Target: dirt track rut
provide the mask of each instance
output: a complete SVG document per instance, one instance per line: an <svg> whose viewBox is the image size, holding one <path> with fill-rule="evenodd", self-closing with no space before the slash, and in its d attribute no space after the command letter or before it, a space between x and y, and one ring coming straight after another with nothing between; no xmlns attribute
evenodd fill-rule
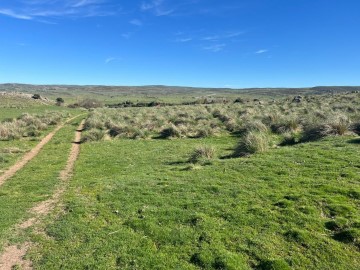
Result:
<svg viewBox="0 0 360 270"><path fill-rule="evenodd" d="M64 123L56 127L56 128L40 141L40 143L22 157L20 161L19 161L8 169L1 175L0 176L0 186L4 184L6 180L7 180L12 177L15 173L21 169L30 161L39 154L40 151L53 137L65 124L73 120L78 117L80 116L78 115L68 120Z"/></svg>
<svg viewBox="0 0 360 270"><path fill-rule="evenodd" d="M23 258L32 244L27 242L19 246L15 245L6 247L3 253L0 257L0 270L12 270L15 265L20 266L24 270L29 270L33 269L31 262ZM54 193L50 199L46 201L40 203L31 209L29 210L33 215L33 217L18 225L16 227L22 230L32 226L39 222L40 218L50 213L58 202L61 196L64 192L67 186L63 183ZM67 182L71 177L74 167L76 161L79 155L80 151L81 132L82 132L84 125L84 119L78 128L75 133L75 138L72 144L71 150L65 168L60 173L59 177L62 182ZM57 128L58 130L61 126Z"/></svg>

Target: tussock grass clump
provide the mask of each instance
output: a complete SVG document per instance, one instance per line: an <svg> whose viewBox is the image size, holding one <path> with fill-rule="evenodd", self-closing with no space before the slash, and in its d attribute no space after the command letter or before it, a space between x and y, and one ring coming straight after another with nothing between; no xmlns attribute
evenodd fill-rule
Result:
<svg viewBox="0 0 360 270"><path fill-rule="evenodd" d="M123 133L124 133L125 129L124 127L117 125L111 125L110 127L109 125L109 130L108 132L111 137L115 137Z"/></svg>
<svg viewBox="0 0 360 270"><path fill-rule="evenodd" d="M252 120L254 121L247 120L243 125L240 131L241 133L256 132L260 133L264 133L268 132L268 128L262 121L258 120Z"/></svg>
<svg viewBox="0 0 360 270"><path fill-rule="evenodd" d="M25 129L24 127L19 124L20 123L16 121L14 122L6 122L2 124L0 124L0 140L13 140L21 138Z"/></svg>
<svg viewBox="0 0 360 270"><path fill-rule="evenodd" d="M7 121L0 123L0 140L13 140L18 139L22 137L38 137L41 133L40 131L47 129L50 125L54 125L60 122L65 115L55 112L57 113L51 112L53 113L47 113L43 115L31 115L27 113L22 115L16 119L8 119Z"/></svg>
<svg viewBox="0 0 360 270"><path fill-rule="evenodd" d="M276 134L282 134L292 132L294 132L300 129L301 125L300 124L300 120L295 117L289 117L287 118L282 119L278 122L274 123L273 122L270 126L271 131Z"/></svg>
<svg viewBox="0 0 360 270"><path fill-rule="evenodd" d="M85 132L85 133L82 138L82 142L96 141L100 141L101 140L105 137L106 133L105 131L96 129L92 129L90 130Z"/></svg>
<svg viewBox="0 0 360 270"><path fill-rule="evenodd" d="M5 154L0 153L0 163L7 163L8 161L8 160Z"/></svg>
<svg viewBox="0 0 360 270"><path fill-rule="evenodd" d="M158 137L163 138L180 138L182 136L181 131L178 127L172 124L173 125L171 125L167 127L162 130L161 129L160 136Z"/></svg>
<svg viewBox="0 0 360 270"><path fill-rule="evenodd" d="M203 127L199 129L194 137L198 138L202 138L209 137L215 134L214 128L213 130L211 127Z"/></svg>
<svg viewBox="0 0 360 270"><path fill-rule="evenodd" d="M294 145L298 143L299 143L301 138L299 133L293 132L290 132L283 134L283 138L280 144L280 146L285 146Z"/></svg>
<svg viewBox="0 0 360 270"><path fill-rule="evenodd" d="M325 123L314 123L306 125L303 130L303 135L301 140L304 142L310 141L314 141L319 140L325 137L333 135L338 135L342 136L349 130L351 122L347 116L341 114L339 115L333 115L328 118Z"/></svg>
<svg viewBox="0 0 360 270"><path fill-rule="evenodd" d="M211 146L202 145L202 146L197 147L190 156L188 161L191 163L207 163L214 158L215 154L215 148Z"/></svg>
<svg viewBox="0 0 360 270"><path fill-rule="evenodd" d="M351 122L349 118L346 115L342 114L337 114L339 115L335 115L331 118L330 119L330 124L334 130L337 136L338 135L343 135L349 130Z"/></svg>
<svg viewBox="0 0 360 270"><path fill-rule="evenodd" d="M311 124L313 125L309 125L305 126L303 132L301 140L303 142L307 142L319 140L328 136L332 135L336 135L336 131L331 125L327 124Z"/></svg>
<svg viewBox="0 0 360 270"><path fill-rule="evenodd" d="M92 111L86 123L86 131L94 128L106 131L113 138L146 138L150 137L157 138L201 138L230 133L243 136L249 132L271 133L285 137L289 134L303 134L300 141L310 141L317 140L330 135L344 135L350 128L350 119L354 119L360 110L349 110L349 107L358 108L360 104L360 99L353 94L350 99L343 99L339 96L324 96L305 97L301 103L291 103L293 97L282 100L270 102L263 101L261 105L253 103L211 104L204 106L200 104L184 106L180 105L160 107L125 108L119 109L99 108ZM291 138L287 145L296 143L297 138Z"/></svg>
<svg viewBox="0 0 360 270"><path fill-rule="evenodd" d="M269 148L269 142L270 144L269 136L268 134L264 132L254 131L250 131L243 136L235 149L234 154L234 156L239 157L248 156L248 155L260 152L264 152L268 150Z"/></svg>
<svg viewBox="0 0 360 270"><path fill-rule="evenodd" d="M353 132L358 135L360 135L360 121L358 122L356 122L352 124L349 128L349 130Z"/></svg>

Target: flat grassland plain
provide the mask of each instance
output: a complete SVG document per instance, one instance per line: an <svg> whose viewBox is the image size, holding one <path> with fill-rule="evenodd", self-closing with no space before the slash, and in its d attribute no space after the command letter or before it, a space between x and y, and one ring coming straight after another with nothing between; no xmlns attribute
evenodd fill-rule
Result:
<svg viewBox="0 0 360 270"><path fill-rule="evenodd" d="M286 96L291 90L279 93L274 90L269 98L265 95L230 93L212 101L206 91L207 104L120 108L97 108L86 111L41 104L28 100L28 106L17 110L6 105L0 108L0 129L18 121L22 127L21 136L9 136L9 129L0 142L0 170L5 171L58 124L73 116L80 115L61 128L35 158L0 187L0 241L3 251L10 245L29 246L23 260L14 265L13 269L21 269L27 259L33 269L263 269L360 269L360 137L360 94L347 92L347 87L342 93L334 94L313 93L294 99ZM85 117L85 123L80 154L70 180L66 183L59 181L59 172L65 168L75 129ZM48 215L41 216L33 226L23 228L20 224L36 215L30 210L36 205L51 198L59 187L65 190ZM165 95L150 97L151 93L147 97L134 95L132 102L155 101L181 103L194 97L193 93ZM107 93L102 102L110 104L115 95L114 104L128 100L116 93ZM81 97L99 98L82 90L77 94Z"/></svg>

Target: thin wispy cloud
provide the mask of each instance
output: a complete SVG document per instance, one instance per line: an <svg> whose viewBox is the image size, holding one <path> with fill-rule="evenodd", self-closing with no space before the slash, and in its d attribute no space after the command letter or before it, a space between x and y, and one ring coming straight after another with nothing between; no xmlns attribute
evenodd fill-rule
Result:
<svg viewBox="0 0 360 270"><path fill-rule="evenodd" d="M236 32L225 32L221 34L211 35L205 36L201 38L201 40L206 41L215 41L237 37L244 34L246 32L238 31Z"/></svg>
<svg viewBox="0 0 360 270"><path fill-rule="evenodd" d="M70 5L73 7L80 7L96 4L100 4L104 1L98 0L82 0L78 1L75 1L74 4Z"/></svg>
<svg viewBox="0 0 360 270"><path fill-rule="evenodd" d="M10 9L0 9L0 14L3 15L14 18L18 19L27 20L31 20L34 18L31 16L27 15L16 12Z"/></svg>
<svg viewBox="0 0 360 270"><path fill-rule="evenodd" d="M204 47L203 48L203 49L208 51L215 52L215 53L218 52L222 51L226 46L226 44L222 43L224 44L216 44Z"/></svg>
<svg viewBox="0 0 360 270"><path fill-rule="evenodd" d="M43 18L51 19L67 17L74 18L97 17L115 15L114 8L110 9L106 4L109 0L26 0L15 0L15 5L10 8L4 8L0 9L0 15L11 17L16 19L27 20L35 20L40 22L51 23Z"/></svg>
<svg viewBox="0 0 360 270"><path fill-rule="evenodd" d="M192 38L179 38L174 41L181 43L189 42L193 40Z"/></svg>
<svg viewBox="0 0 360 270"><path fill-rule="evenodd" d="M257 51L256 50L255 54L263 54L268 52L268 50L266 49L262 49Z"/></svg>
<svg viewBox="0 0 360 270"><path fill-rule="evenodd" d="M141 21L137 19L132 19L132 20L128 22L131 24L137 26L142 26L143 25L142 21Z"/></svg>
<svg viewBox="0 0 360 270"><path fill-rule="evenodd" d="M154 14L156 16L165 16L174 13L175 9L173 8L169 8L169 7L165 5L165 1L163 0L153 0L149 2L142 2L142 4L140 6L140 10L144 12L150 12Z"/></svg>
<svg viewBox="0 0 360 270"><path fill-rule="evenodd" d="M130 39L132 34L133 33L128 32L126 33L121 34L121 37L125 39Z"/></svg>
<svg viewBox="0 0 360 270"><path fill-rule="evenodd" d="M243 31L239 31L237 32L230 32L224 35L224 38L232 38L240 36L246 33Z"/></svg>
<svg viewBox="0 0 360 270"><path fill-rule="evenodd" d="M208 36L201 38L201 40L206 41L215 41L220 39L220 37L216 35L214 36Z"/></svg>
<svg viewBox="0 0 360 270"><path fill-rule="evenodd" d="M112 57L108 57L110 58L105 59L105 64L108 64L116 60L116 58Z"/></svg>

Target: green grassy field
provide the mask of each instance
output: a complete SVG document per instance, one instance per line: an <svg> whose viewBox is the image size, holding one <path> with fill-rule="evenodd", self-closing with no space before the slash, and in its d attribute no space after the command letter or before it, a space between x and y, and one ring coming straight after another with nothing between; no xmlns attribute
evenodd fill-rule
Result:
<svg viewBox="0 0 360 270"><path fill-rule="evenodd" d="M222 138L171 140L129 140L89 143L83 145L80 159L76 167L76 172L64 199L64 204L45 226L47 236L32 239L39 245L31 252L37 269L54 269L60 266L64 269L355 269L360 268L359 245L360 222L359 217L360 196L359 181L359 144L350 137L329 138L324 141L274 149L270 152L240 159L219 159L229 154L236 141L232 136ZM208 165L193 167L187 160L193 149L199 144L212 145L216 151L216 158Z"/></svg>
<svg viewBox="0 0 360 270"><path fill-rule="evenodd" d="M2 249L8 244L33 243L26 257L33 262L34 269L227 269L272 270L295 269L360 269L360 160L359 156L360 138L360 96L356 93L326 96L308 96L299 103L293 103L290 98L273 101L166 107L113 109L102 108L90 111L87 117L80 156L76 164L74 174L55 210L38 224L23 231L16 226L31 216L27 211L37 203L48 199L59 185L59 172L65 167L75 130L81 119L77 119L60 130L35 158L0 188L0 241ZM43 126L38 120L49 110L76 115L85 111L25 102L14 107L8 104L0 109L0 119L15 118L26 112L32 113L19 122L26 131L34 125ZM32 137L21 136L0 141L0 173L14 163L53 128L49 126ZM178 100L176 95L167 98Z"/></svg>

